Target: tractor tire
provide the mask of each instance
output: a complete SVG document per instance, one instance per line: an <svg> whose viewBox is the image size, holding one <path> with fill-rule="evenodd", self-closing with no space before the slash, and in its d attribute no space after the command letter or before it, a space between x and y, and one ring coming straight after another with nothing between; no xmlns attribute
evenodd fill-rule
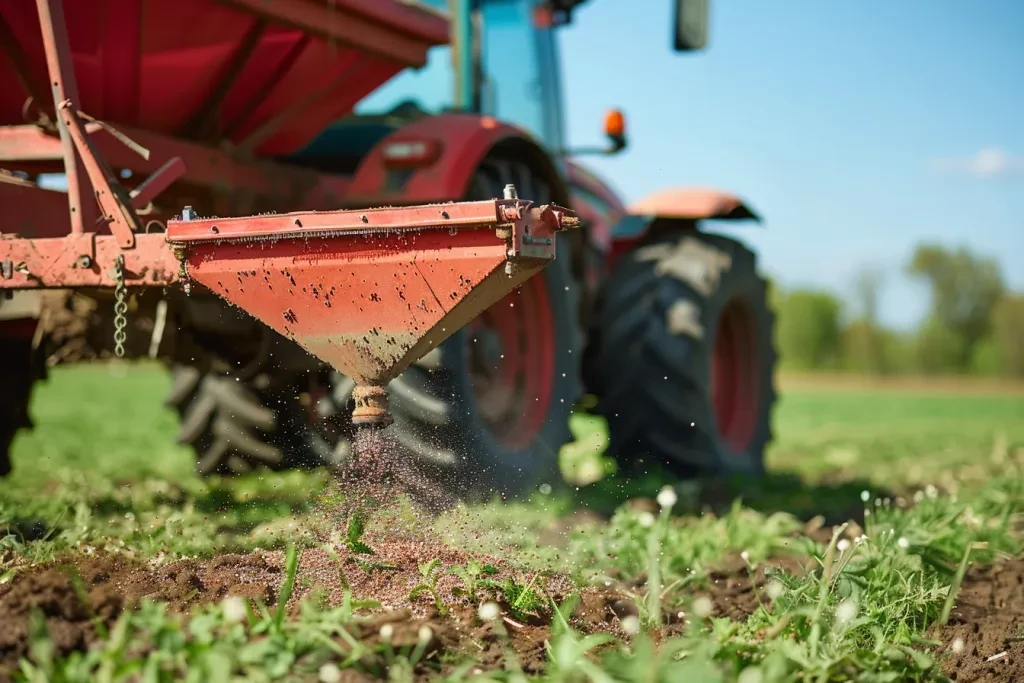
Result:
<svg viewBox="0 0 1024 683"><path fill-rule="evenodd" d="M433 480L441 483L461 499L497 494L513 497L543 483L557 486L562 480L558 467L559 448L571 438L567 421L580 394L579 364L581 345L578 285L572 273L569 243L560 232L555 262L406 370L388 386L395 439ZM514 183L521 197L542 204L552 200L552 189L523 163L494 157L481 165L467 200L500 197L505 184Z"/></svg>
<svg viewBox="0 0 1024 683"><path fill-rule="evenodd" d="M771 438L771 414L776 398L773 379L776 356L773 343L774 316L767 303L767 282L757 274L755 253L733 239L692 230L651 241L620 258L599 296L583 370L588 391L597 397L596 412L606 419L610 433L609 454L616 458L623 470L634 473L659 464L680 477L739 474L756 477L764 473L764 451Z"/></svg>
<svg viewBox="0 0 1024 683"><path fill-rule="evenodd" d="M0 337L0 356L4 364L3 378L0 382L0 476L5 476L11 472L10 450L16 433L22 429L29 429L33 426L29 412L31 394L34 384L45 377L45 367L40 361L40 355L33 349L33 336L20 336Z"/></svg>
<svg viewBox="0 0 1024 683"><path fill-rule="evenodd" d="M297 387L270 389L267 375L261 374L248 378L202 370L193 366L173 363L170 367L172 387L164 405L177 411L180 421L177 443L191 447L196 456L196 470L203 475L222 475L239 474L262 468L277 470L313 467L331 463L335 448L316 428L299 399Z"/></svg>

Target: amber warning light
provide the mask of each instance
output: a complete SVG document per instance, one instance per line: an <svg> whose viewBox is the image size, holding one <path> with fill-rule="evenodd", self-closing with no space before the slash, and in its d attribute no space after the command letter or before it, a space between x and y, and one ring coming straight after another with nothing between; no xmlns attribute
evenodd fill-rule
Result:
<svg viewBox="0 0 1024 683"><path fill-rule="evenodd" d="M604 121L604 133L612 142L614 148L608 152L613 153L625 148L626 144L626 128L625 117L622 111L618 109L612 109L606 113Z"/></svg>

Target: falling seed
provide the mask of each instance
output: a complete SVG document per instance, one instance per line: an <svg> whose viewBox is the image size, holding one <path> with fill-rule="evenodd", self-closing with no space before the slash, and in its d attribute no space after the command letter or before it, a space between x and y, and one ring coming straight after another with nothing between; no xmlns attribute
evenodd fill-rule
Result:
<svg viewBox="0 0 1024 683"><path fill-rule="evenodd" d="M783 584L776 580L772 580L766 588L766 592L771 600L777 600L784 594L785 588Z"/></svg>
<svg viewBox="0 0 1024 683"><path fill-rule="evenodd" d="M639 514L638 520L639 524L643 527L648 528L654 525L655 519L654 515L649 512L645 511Z"/></svg>
<svg viewBox="0 0 1024 683"><path fill-rule="evenodd" d="M393 636L394 630L393 626L390 624L385 624L380 628L379 633L381 639L386 642L390 642Z"/></svg>
<svg viewBox="0 0 1024 683"><path fill-rule="evenodd" d="M433 637L433 632L429 625L423 624L418 630L418 640L419 644L424 646L430 642Z"/></svg>
<svg viewBox="0 0 1024 683"><path fill-rule="evenodd" d="M836 617L838 621L845 624L851 622L856 617L857 611L857 604L852 600L844 600L839 606L836 611Z"/></svg>
<svg viewBox="0 0 1024 683"><path fill-rule="evenodd" d="M630 615L623 618L620 623L623 631L629 635L634 635L639 632L640 626L639 617L632 615Z"/></svg>
<svg viewBox="0 0 1024 683"><path fill-rule="evenodd" d="M870 499L870 495L869 491L865 490L863 490L860 495L861 500L865 503L867 503Z"/></svg>
<svg viewBox="0 0 1024 683"><path fill-rule="evenodd" d="M904 537L900 537L897 541L898 546L903 549L907 549L909 546L909 540Z"/></svg>
<svg viewBox="0 0 1024 683"><path fill-rule="evenodd" d="M961 638L957 638L952 642L951 648L954 653L960 655L963 651L965 646L964 642Z"/></svg>

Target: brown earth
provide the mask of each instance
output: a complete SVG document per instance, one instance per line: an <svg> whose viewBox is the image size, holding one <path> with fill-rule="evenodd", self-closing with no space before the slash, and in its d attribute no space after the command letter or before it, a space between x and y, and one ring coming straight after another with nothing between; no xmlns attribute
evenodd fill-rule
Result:
<svg viewBox="0 0 1024 683"><path fill-rule="evenodd" d="M866 375L835 373L804 373L782 372L776 376L780 390L821 391L886 392L910 394L947 395L963 396L968 395L982 396L1001 395L1017 396L1024 395L1024 383L1019 380L994 378L972 377L934 377L906 376L874 377Z"/></svg>
<svg viewBox="0 0 1024 683"><path fill-rule="evenodd" d="M381 625L393 624L395 644L416 643L418 628L428 623L434 636L429 649L435 663L442 652L470 655L484 668L503 667L508 653L496 629L504 630L524 672L542 672L546 662L546 642L550 636L551 611L514 616L500 595L484 593L502 605L502 620L495 625L480 623L474 606L454 592L461 582L446 569L467 564L471 556L458 549L429 541L397 541L368 537L364 539L375 553L355 555L344 549L336 550L338 562L322 549L307 549L301 554L294 594L288 609L294 614L303 598L316 596L335 606L343 599L346 583L356 598L371 598L381 603L358 628L357 635L370 645L378 638ZM28 650L29 614L34 610L42 611L58 655L86 649L97 638L96 623L112 624L119 614L146 598L168 602L171 611L184 614L233 594L274 605L284 576L282 551L259 551L245 555L226 555L207 560L182 560L155 567L118 555L80 556L23 570L0 589L0 682L6 682ZM638 613L628 593L615 586L583 589L571 622L580 632L610 632L623 637L619 618ZM743 618L756 610L762 591L755 592L746 565L737 557L710 574L707 588L699 591L713 599L715 615ZM500 568L495 580L513 579L521 585L528 585L560 602L576 590L568 576L519 572L504 560L478 555L477 560ZM410 590L421 581L419 566L436 558L441 563L437 589L449 614L442 617L429 594L410 600ZM758 570L754 585L764 585L764 570ZM674 614L666 614L666 622L678 622Z"/></svg>
<svg viewBox="0 0 1024 683"><path fill-rule="evenodd" d="M1024 681L1024 559L1016 559L987 568L972 570L966 576L948 623L937 636L942 642L940 653L943 658L943 672L951 679L960 683L980 681Z"/></svg>

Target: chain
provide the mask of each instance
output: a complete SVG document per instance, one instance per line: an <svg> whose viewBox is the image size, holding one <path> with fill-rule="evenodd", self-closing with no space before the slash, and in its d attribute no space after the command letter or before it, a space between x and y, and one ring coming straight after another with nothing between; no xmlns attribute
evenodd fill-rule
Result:
<svg viewBox="0 0 1024 683"><path fill-rule="evenodd" d="M115 355L119 358L124 357L124 344L126 340L126 328L127 324L126 315L127 309L124 270L124 254L119 254L115 262L115 302L114 309L115 315L113 336L115 347Z"/></svg>

